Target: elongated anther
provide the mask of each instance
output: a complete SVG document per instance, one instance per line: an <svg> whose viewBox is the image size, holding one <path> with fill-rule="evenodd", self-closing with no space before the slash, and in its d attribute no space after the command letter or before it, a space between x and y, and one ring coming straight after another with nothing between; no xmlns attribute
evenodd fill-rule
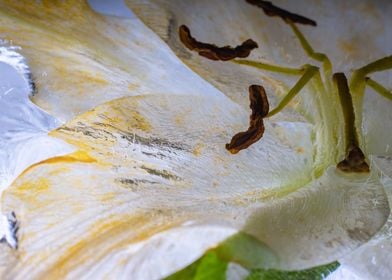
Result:
<svg viewBox="0 0 392 280"><path fill-rule="evenodd" d="M254 5L262 9L267 16L275 16L279 17L285 21L287 23L298 23L308 25L315 26L318 24L313 20L305 17L288 11L274 5L270 2L269 1L257 0L246 0L249 4Z"/></svg>
<svg viewBox="0 0 392 280"><path fill-rule="evenodd" d="M193 38L190 31L188 27L182 24L179 29L179 36L182 43L190 50L198 52L198 54L211 60L216 60L227 61L236 58L243 58L248 57L253 49L258 48L257 43L251 39L244 41L241 45L234 47L227 46L221 47L212 44L200 42Z"/></svg>
<svg viewBox="0 0 392 280"><path fill-rule="evenodd" d="M252 111L250 118L250 122L249 127L247 131L238 133L232 137L230 144L226 144L226 149L233 154L235 154L242 150L247 148L261 139L263 135L265 129L264 127L263 118L266 117L269 111L269 105L267 97L265 91L263 87L258 85L250 85L249 90L250 107Z"/></svg>

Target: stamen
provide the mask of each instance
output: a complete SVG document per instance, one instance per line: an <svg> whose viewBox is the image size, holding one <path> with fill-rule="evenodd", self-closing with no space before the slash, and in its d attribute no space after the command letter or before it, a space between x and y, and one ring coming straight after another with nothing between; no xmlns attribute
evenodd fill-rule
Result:
<svg viewBox="0 0 392 280"><path fill-rule="evenodd" d="M285 108L310 80L314 77L316 86L320 91L325 93L324 82L327 86L327 91L332 89L331 77L332 71L332 65L328 57L323 53L316 52L296 25L298 23L316 26L316 22L308 18L290 12L275 6L271 2L260 0L246 0L248 3L262 8L266 15L279 17L289 24L305 52L309 57L322 63L325 81L322 81L319 68L311 65L306 65L300 68L285 67L251 60L239 60L233 58L246 58L253 49L259 47L251 38L235 48L229 46L221 47L211 44L200 42L191 36L190 29L183 24L179 29L180 40L190 50L197 51L200 55L212 60L231 60L235 63L273 72L291 75L303 75L274 109L269 112L269 103L263 86L253 85L249 87L250 107L252 111L248 131L238 133L232 137L231 142L225 146L233 155L247 148L261 139L265 130L263 120L276 114ZM359 145L353 101L350 90L357 94L364 91L365 83L386 98L392 100L392 93L374 80L365 77L369 74L374 72L392 69L392 56L387 56L354 71L349 89L345 73L335 73L332 78L336 85L344 117L344 138L346 149L345 159L337 164L337 169L346 172L369 172L369 166ZM361 116L359 116L359 124Z"/></svg>
<svg viewBox="0 0 392 280"><path fill-rule="evenodd" d="M323 67L326 74L326 75L330 75L331 74L332 70L332 65L328 57L323 53L315 52L311 45L310 44L302 33L294 23L290 22L289 23L289 24L300 43L306 54L310 57L315 60L323 63ZM326 78L330 78L330 76L329 77Z"/></svg>
<svg viewBox="0 0 392 280"><path fill-rule="evenodd" d="M355 125L355 116L351 93L349 89L348 84L346 77L344 73L336 73L333 75L333 79L337 87L342 108L344 117L345 125L345 135L346 155L344 160L338 163L337 168L342 171L347 172L369 172L369 167L365 160L365 157L362 151L359 147L358 137Z"/></svg>
<svg viewBox="0 0 392 280"><path fill-rule="evenodd" d="M354 71L351 80L350 84L350 88L353 90L354 94L361 94L364 87L365 77L372 73L377 72L383 71L387 70L392 69L392 56L388 56L377 60L362 67Z"/></svg>
<svg viewBox="0 0 392 280"><path fill-rule="evenodd" d="M365 66L360 68L361 69L356 70L356 72L360 73L365 76L371 73L392 69L392 56L388 56L383 58L382 58L371 63Z"/></svg>
<svg viewBox="0 0 392 280"><path fill-rule="evenodd" d="M226 149L228 150L233 154L235 154L242 150L247 148L251 145L255 143L262 138L265 129L264 127L263 118L267 116L269 109L269 105L267 96L263 87L258 85L251 85L249 88L249 92L250 106L252 113L250 116L250 124L248 130L245 132L241 132L232 137L230 144L226 144Z"/></svg>
<svg viewBox="0 0 392 280"><path fill-rule="evenodd" d="M259 62L250 60L240 60L234 59L233 62L242 65L244 65L252 67L263 70L268 70L266 71L274 72L291 75L299 75L303 73L305 69L301 68L294 68L281 66L264 63Z"/></svg>
<svg viewBox="0 0 392 280"><path fill-rule="evenodd" d="M271 111L269 113L266 117L270 117L278 113L286 107L290 102L300 91L319 70L319 68L314 66L308 65L304 66L305 71L302 76L294 86L281 101L276 108L275 108Z"/></svg>
<svg viewBox="0 0 392 280"><path fill-rule="evenodd" d="M380 93L380 91L376 90L381 88L377 87L374 83L370 82L370 84L366 81L366 77L370 74L375 72L379 72L387 70L392 69L392 55L377 60L370 63L354 71L351 77L350 82L350 89L355 97L354 101L356 108L360 113L362 111L363 103L365 92L366 85L368 84L372 87L373 84L375 90ZM358 114L357 125L360 126L362 122L362 114ZM389 99L386 95L385 97Z"/></svg>
<svg viewBox="0 0 392 280"><path fill-rule="evenodd" d="M216 45L200 42L191 36L191 33L188 27L182 24L179 29L179 36L181 41L188 49L193 51L197 51L200 55L212 60L220 60L225 61L230 60L236 58L244 58L248 56L253 49L258 48L257 43L251 39L244 41L241 45L234 47L227 46L221 47L217 47Z"/></svg>
<svg viewBox="0 0 392 280"><path fill-rule="evenodd" d="M313 20L305 17L288 11L278 7L274 5L270 2L269 1L257 0L246 0L247 3L254 5L263 9L264 13L267 15L272 17L275 16L282 18L286 23L292 22L297 23L314 26L318 24Z"/></svg>
<svg viewBox="0 0 392 280"><path fill-rule="evenodd" d="M370 86L371 88L382 96L390 100L392 100L392 90L390 90L386 88L379 83L372 79L368 77L366 79L365 77L366 84Z"/></svg>

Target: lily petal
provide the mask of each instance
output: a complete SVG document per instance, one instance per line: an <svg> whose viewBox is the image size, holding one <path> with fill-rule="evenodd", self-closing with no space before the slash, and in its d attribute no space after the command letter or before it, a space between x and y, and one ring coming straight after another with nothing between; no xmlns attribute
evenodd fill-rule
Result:
<svg viewBox="0 0 392 280"><path fill-rule="evenodd" d="M392 269L390 265L390 261L392 258L392 215L390 215L387 222L376 236L375 236L368 242L357 249L340 260L342 265L340 269L345 272L346 278L341 277L338 279L348 279L353 278L352 274L357 275L358 279L388 279L392 274ZM372 158L372 163L373 165L381 175L381 181L384 185L388 196L389 203L392 203L392 170L391 166L392 156L379 156Z"/></svg>
<svg viewBox="0 0 392 280"><path fill-rule="evenodd" d="M22 47L21 52L29 64L38 93L32 97L33 102L61 121L66 121L102 103L116 98L150 93L163 94L171 93L197 95L204 91L212 90L212 86L205 82L183 65L160 39L137 19L122 19L114 17L106 17L92 11L86 1L73 0L69 1L13 1L1 0L0 5L0 34L15 45ZM166 81L175 81L176 87Z"/></svg>
<svg viewBox="0 0 392 280"><path fill-rule="evenodd" d="M251 5L244 0L234 0L222 1L206 0L189 2L189 1L144 0L140 1L126 0L127 6L164 40L187 65L226 94L233 100L247 108L247 96L242 90L252 84L259 84L261 79L272 101L276 98L280 98L283 90L281 84L292 84L292 79L271 74L225 62L210 61L188 51L181 43L178 37L178 27L183 24L190 28L195 37L205 42L213 43L217 45L234 45L241 41L251 38L258 43L259 48L252 51L250 59L274 64L299 67L309 61L290 29L281 19L266 16L261 9ZM391 54L390 43L391 34L389 29L384 27L389 25L390 5L383 5L374 1L350 2L337 1L272 1L275 5L311 18L319 22L317 27L300 26L315 50L327 53L337 71L349 71L367 62Z"/></svg>
<svg viewBox="0 0 392 280"><path fill-rule="evenodd" d="M310 118L294 111L289 112L266 125L269 131L262 141L234 158L224 150L224 145L233 133L246 125L247 113L181 64L168 48L139 22L108 19L93 13L83 1L56 2L2 1L0 31L24 48L24 55L29 59L39 91L34 101L64 122L81 113L94 108L50 134L74 145L79 151L68 155L55 157L32 166L21 175L3 197L5 213L15 213L20 226L18 251L5 251L1 253L2 274L10 278L40 277L44 276L67 277L106 275L164 277L189 264L210 248L239 232L250 234L269 247L279 256L281 261L277 268L290 269L305 268L334 260L365 242L380 229L389 214L388 202L377 172L361 177L346 177L330 168L318 179L313 178L314 158L313 145L335 148L336 141L311 142L311 133L320 134L322 124L311 121L319 113L310 101L301 108L310 109ZM252 70L242 74L225 65L219 75L213 69L212 80L222 89L232 88L228 95L240 105L248 102L237 93L247 93L232 77L245 77L241 82L246 83L261 76ZM118 99L100 106L95 106L119 97L151 93L155 95ZM239 35L228 29L227 36L237 40ZM278 87L276 82L270 77L268 87ZM137 37L140 41L127 39L128 34ZM332 162L329 158L324 161L323 168ZM230 2L229 8L243 5ZM222 77L224 83L215 82Z"/></svg>
<svg viewBox="0 0 392 280"><path fill-rule="evenodd" d="M262 143L257 143L234 158L225 150L224 145L236 127L243 124L238 122L238 116L248 114L225 97L167 96L150 95L141 97L131 97L114 100L80 116L51 134L79 148L79 152L62 157L54 158L33 166L17 179L3 196L3 212L14 212L20 224L19 249L15 253L18 261L9 264L5 271L12 278L51 276L56 277L78 277L90 271L91 276L104 273L120 276L129 275L156 278L167 276L197 259L206 251L239 231L250 234L271 248L280 258L279 268L296 269L329 262L365 242L383 225L389 213L388 203L382 186L376 177L345 178L333 168L298 192L285 196L303 183L304 170L309 169L310 144L299 153L297 144L285 145L285 135L279 133L281 124L269 128ZM306 139L310 129L306 125L296 124L291 127ZM371 198L380 203L373 206Z"/></svg>
<svg viewBox="0 0 392 280"><path fill-rule="evenodd" d="M374 91L370 89L366 91L363 109L363 126L365 143L367 151L369 154L381 156L392 156L392 122L389 120L392 120L392 100L388 100L374 92ZM384 79L384 81L391 81L391 79ZM388 87L388 84L384 85ZM391 74L388 75L392 77Z"/></svg>

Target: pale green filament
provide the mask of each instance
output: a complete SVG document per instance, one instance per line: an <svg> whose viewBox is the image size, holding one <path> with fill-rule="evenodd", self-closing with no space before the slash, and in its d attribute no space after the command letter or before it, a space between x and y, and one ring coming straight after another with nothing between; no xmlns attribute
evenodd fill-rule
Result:
<svg viewBox="0 0 392 280"><path fill-rule="evenodd" d="M239 60L237 59L232 61L238 64L252 67L263 70L290 75L302 75L295 85L290 90L287 94L281 101L276 108L270 111L267 117L270 117L278 113L286 107L290 102L305 86L310 80L313 77L319 72L319 68L315 66L310 65L306 65L300 68L287 67L276 65L259 62L250 60ZM294 23L289 23L294 33L298 39L302 47L308 56L318 61L322 62L323 66L325 80L327 84L327 89L330 89L329 82L332 71L332 65L329 59L325 54L321 53L315 52L309 43L301 32ZM323 85L323 84L320 78L319 84Z"/></svg>
<svg viewBox="0 0 392 280"><path fill-rule="evenodd" d="M363 67L362 67L355 71L357 73L361 75L365 76L371 73L382 71L384 71L392 68L392 56L389 56L382 58L371 63Z"/></svg>
<svg viewBox="0 0 392 280"><path fill-rule="evenodd" d="M290 22L289 24L304 50L309 57L323 63L323 68L325 73L326 79L328 79L332 72L332 65L329 59L325 54L317 52L314 51L312 47L306 39L304 35L302 33L297 27L294 23Z"/></svg>
<svg viewBox="0 0 392 280"><path fill-rule="evenodd" d="M392 69L392 56L388 56L383 58L382 58L371 63L354 71L350 84L350 88L357 90L360 89L363 91L363 89L365 82L366 76L367 76L372 73L377 72L383 71L387 70ZM358 94L362 93L358 92Z"/></svg>
<svg viewBox="0 0 392 280"><path fill-rule="evenodd" d="M291 75L300 75L304 72L304 68L296 68L286 67L270 64L255 61L249 60L239 60L235 59L237 60L231 60L235 63L252 67L259 69L268 71L273 72Z"/></svg>
<svg viewBox="0 0 392 280"><path fill-rule="evenodd" d="M287 67L271 64L249 60L234 60L233 62L237 64L244 65L262 70L289 75L301 75L299 79L283 98L275 108L270 111L266 117L271 117L283 110L311 80L314 80L313 84L314 90L322 95L318 101L322 103L331 102L330 106L335 106L336 97L329 94L336 92L333 88L333 81L336 87L344 119L344 138L346 154L346 158L336 166L339 169L348 172L369 172L369 167L365 160L363 153L359 147L359 135L357 129L361 124L361 106L365 85L368 85L381 95L392 101L392 92L373 80L367 77L368 74L389 69L392 69L392 56L385 57L354 71L351 82L349 87L346 77L344 73L337 73L332 76L332 65L327 55L315 51L301 32L294 23L288 22L306 54L311 58L322 63L323 71L323 80L321 77L319 67L308 65L298 68ZM324 169L325 162L330 162L343 151L338 147L334 153L317 150L323 160L315 161L315 172L316 176L321 175ZM325 129L324 133L321 137L327 141L332 141L337 144L339 143L339 137L338 133L340 126L337 120L324 124ZM321 110L319 113L322 118L328 114L325 105L321 103ZM355 94L353 99L351 92Z"/></svg>
<svg viewBox="0 0 392 280"><path fill-rule="evenodd" d="M366 82L367 76L372 73L392 69L392 56L388 56L383 58L382 58L368 64L354 71L350 83L350 89L352 93L354 98L355 108L357 112L357 126L361 128L362 118L362 114L361 114L363 103L363 99L365 91L366 84L372 87L376 85L370 81L370 84ZM382 87L375 87L378 89L384 88L380 85ZM377 89L376 91L380 93ZM390 99L389 97L386 98Z"/></svg>
<svg viewBox="0 0 392 280"><path fill-rule="evenodd" d="M319 70L319 68L315 66L307 65L304 67L305 71L301 77L294 86L281 101L278 105L277 107L270 111L267 117L270 117L276 114L282 110L300 91L309 81L309 80L317 74Z"/></svg>
<svg viewBox="0 0 392 280"><path fill-rule="evenodd" d="M389 90L374 80L370 78L366 78L365 80L367 85L371 87L374 91L378 93L382 96L392 101L392 91L390 90Z"/></svg>

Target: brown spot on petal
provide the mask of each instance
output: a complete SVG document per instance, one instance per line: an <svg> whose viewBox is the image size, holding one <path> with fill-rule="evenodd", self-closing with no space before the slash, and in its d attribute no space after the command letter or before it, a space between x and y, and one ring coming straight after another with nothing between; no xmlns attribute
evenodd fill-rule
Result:
<svg viewBox="0 0 392 280"><path fill-rule="evenodd" d="M264 130L263 118L266 117L269 111L269 105L267 97L265 91L263 87L258 85L251 85L249 88L249 92L250 106L252 113L250 117L250 123L249 127L247 131L238 133L232 138L230 143L226 145L226 149L230 151L233 154L235 154L242 150L247 148L254 143L261 139L263 135L265 128Z"/></svg>
<svg viewBox="0 0 392 280"><path fill-rule="evenodd" d="M209 59L214 60L220 60L225 61L230 60L236 58L244 58L249 56L250 52L254 49L258 47L257 43L250 39L244 41L241 45L234 47L227 46L221 47L217 47L216 45L200 42L191 36L191 33L188 27L182 24L179 29L179 36L182 43L190 50L198 52L198 54Z"/></svg>
<svg viewBox="0 0 392 280"><path fill-rule="evenodd" d="M274 5L270 2L269 1L255 0L246 0L247 3L254 5L263 9L264 13L269 16L276 16L281 18L287 23L291 22L296 23L315 26L318 24L313 20L297 14L289 12L290 11L285 10Z"/></svg>
<svg viewBox="0 0 392 280"><path fill-rule="evenodd" d="M353 173L366 173L370 171L369 166L365 161L365 157L362 151L359 147L355 146L351 146L348 150L348 151L344 160L338 163L337 168L342 171L344 172Z"/></svg>

